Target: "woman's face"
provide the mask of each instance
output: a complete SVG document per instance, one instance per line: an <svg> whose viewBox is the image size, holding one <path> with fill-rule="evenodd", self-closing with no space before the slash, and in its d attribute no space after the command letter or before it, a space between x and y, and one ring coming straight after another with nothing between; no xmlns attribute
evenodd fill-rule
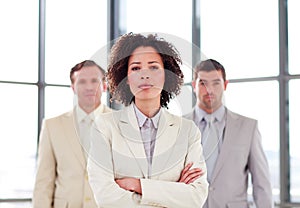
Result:
<svg viewBox="0 0 300 208"><path fill-rule="evenodd" d="M156 99L160 100L160 95L164 85L165 79L165 73L162 59L155 49L151 47L139 47L134 50L129 59L128 64L128 70L127 74L128 78L128 82L131 91L135 97L135 101L143 101Z"/></svg>

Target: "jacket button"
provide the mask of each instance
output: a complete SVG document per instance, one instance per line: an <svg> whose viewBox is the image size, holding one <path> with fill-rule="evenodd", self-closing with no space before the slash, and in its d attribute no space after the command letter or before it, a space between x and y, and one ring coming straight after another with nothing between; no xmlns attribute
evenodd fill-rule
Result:
<svg viewBox="0 0 300 208"><path fill-rule="evenodd" d="M90 201L92 199L89 197L85 197L85 201Z"/></svg>

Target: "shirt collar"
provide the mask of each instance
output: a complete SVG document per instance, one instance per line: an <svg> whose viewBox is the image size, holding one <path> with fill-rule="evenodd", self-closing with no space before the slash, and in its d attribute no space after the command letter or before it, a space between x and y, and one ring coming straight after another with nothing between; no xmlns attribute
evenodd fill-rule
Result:
<svg viewBox="0 0 300 208"><path fill-rule="evenodd" d="M135 112L137 118L138 124L140 128L144 125L145 122L148 117L143 114L137 107L135 104L133 104ZM158 128L158 124L161 112L161 107L158 112L151 118L148 119L151 119L155 129L156 129Z"/></svg>
<svg viewBox="0 0 300 208"><path fill-rule="evenodd" d="M104 111L104 105L102 104L100 104L96 109L89 114L88 114L79 106L80 105L76 106L76 114L78 123L79 123L84 120L87 116L92 120L96 119L95 118L95 115L97 115Z"/></svg>
<svg viewBox="0 0 300 208"><path fill-rule="evenodd" d="M223 117L224 119L225 113L225 107L223 104L222 106L217 109L217 110L212 113L212 117L213 115L217 120L218 121L222 121ZM195 109L195 123L199 123L207 114L206 112L197 106Z"/></svg>

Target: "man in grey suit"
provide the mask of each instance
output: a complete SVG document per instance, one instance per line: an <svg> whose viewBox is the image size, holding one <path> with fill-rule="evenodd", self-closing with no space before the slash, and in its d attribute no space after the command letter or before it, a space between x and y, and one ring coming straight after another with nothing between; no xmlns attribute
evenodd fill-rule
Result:
<svg viewBox="0 0 300 208"><path fill-rule="evenodd" d="M254 201L257 208L269 208L273 207L272 192L269 174L268 162L264 153L261 141L261 136L258 127L257 121L235 113L226 108L222 103L223 93L226 89L228 82L226 79L226 73L224 67L218 62L212 59L208 59L197 64L194 70L194 78L192 84L195 93L197 97L197 104L191 113L185 116L185 117L193 120L200 129L202 133L202 143L207 164L209 188L209 194L206 202L203 208L246 208L250 207L247 197L248 181L249 174L251 174ZM215 135L215 144L208 145L209 141L212 141L211 135ZM215 128L207 129L208 123ZM210 121L206 118L210 115Z"/></svg>

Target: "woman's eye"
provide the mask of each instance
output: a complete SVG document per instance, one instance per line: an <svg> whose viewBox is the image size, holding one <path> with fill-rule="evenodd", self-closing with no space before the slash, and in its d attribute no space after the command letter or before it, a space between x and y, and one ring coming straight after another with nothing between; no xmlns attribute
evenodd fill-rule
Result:
<svg viewBox="0 0 300 208"><path fill-rule="evenodd" d="M150 69L155 70L159 69L159 67L157 66L151 66Z"/></svg>
<svg viewBox="0 0 300 208"><path fill-rule="evenodd" d="M138 67L132 67L131 70L134 71L141 69Z"/></svg>
<svg viewBox="0 0 300 208"><path fill-rule="evenodd" d="M101 81L98 79L94 79L93 78L92 83L99 83Z"/></svg>

